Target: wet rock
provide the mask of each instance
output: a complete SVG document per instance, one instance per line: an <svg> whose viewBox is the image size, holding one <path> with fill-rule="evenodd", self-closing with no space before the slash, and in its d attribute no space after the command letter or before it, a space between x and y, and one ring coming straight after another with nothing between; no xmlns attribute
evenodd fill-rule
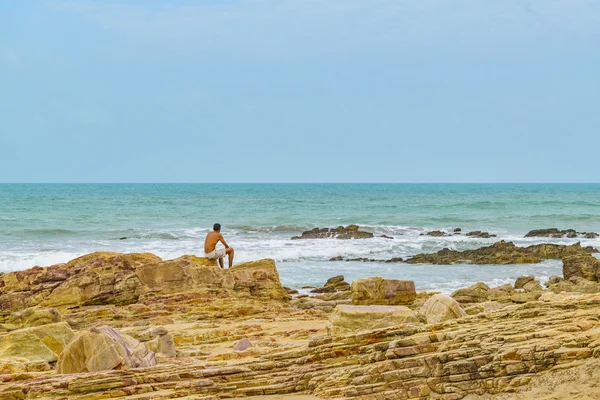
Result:
<svg viewBox="0 0 600 400"><path fill-rule="evenodd" d="M527 284L527 283L535 280L535 277L532 275L528 275L530 276L521 276L516 279L514 286L515 289L522 289L525 284Z"/></svg>
<svg viewBox="0 0 600 400"><path fill-rule="evenodd" d="M597 238L599 235L593 232L578 232L573 229L560 230L556 228L549 228L547 229L543 229L533 230L527 233L524 237L539 237L562 238L575 238L579 237L588 238Z"/></svg>
<svg viewBox="0 0 600 400"><path fill-rule="evenodd" d="M416 297L416 289L413 281L405 280L385 279L381 277L371 277L354 280L352 284L352 300L354 305L401 305L412 304Z"/></svg>
<svg viewBox="0 0 600 400"><path fill-rule="evenodd" d="M386 239L394 239L394 237L389 236L384 234L384 235L379 236Z"/></svg>
<svg viewBox="0 0 600 400"><path fill-rule="evenodd" d="M580 277L592 281L598 281L600 276L600 260L588 254L579 254L562 257L563 265L563 275L566 280L572 277Z"/></svg>
<svg viewBox="0 0 600 400"><path fill-rule="evenodd" d="M107 326L102 326L78 333L60 355L57 364L57 373L62 374L68 374L144 367L150 367L156 365L155 353L148 350L144 344L130 336L121 333L115 329Z"/></svg>
<svg viewBox="0 0 600 400"><path fill-rule="evenodd" d="M559 259L568 255L582 255L594 252L594 248L588 247L584 248L578 243L572 245L542 244L525 247L517 247L511 242L500 241L490 246L486 246L475 250L458 251L445 248L433 254L419 254L404 261L410 264L436 264L447 265L457 263L488 264L513 264L538 263L546 259Z"/></svg>
<svg viewBox="0 0 600 400"><path fill-rule="evenodd" d="M460 228L456 228L452 231L455 233L461 233L462 231L462 229Z"/></svg>
<svg viewBox="0 0 600 400"><path fill-rule="evenodd" d="M358 225L349 225L346 227L340 226L336 228L315 228L312 230L303 232L300 236L295 236L291 238L292 240L307 239L321 239L326 238L349 239L359 239L372 238L375 236L370 232L360 231Z"/></svg>
<svg viewBox="0 0 600 400"><path fill-rule="evenodd" d="M441 294L436 294L427 300L420 310L420 314L424 315L428 324L434 324L457 318L461 318L467 315L465 312L455 299L449 296Z"/></svg>
<svg viewBox="0 0 600 400"><path fill-rule="evenodd" d="M447 236L446 235L446 233L442 231L436 230L437 231L432 231L425 233L426 236L439 237Z"/></svg>
<svg viewBox="0 0 600 400"><path fill-rule="evenodd" d="M402 306L367 306L345 305L338 305L330 317L329 322L327 327L329 335L334 336L344 335L353 332L382 328L404 324L411 324L420 323L420 319L413 311L406 307Z"/></svg>
<svg viewBox="0 0 600 400"><path fill-rule="evenodd" d="M472 237L483 238L492 238L497 236L498 235L492 234L491 234L488 232L477 231L467 232L466 236Z"/></svg>
<svg viewBox="0 0 600 400"><path fill-rule="evenodd" d="M291 295L297 294L299 293L298 290L287 287L284 287L284 291L285 289L287 293Z"/></svg>

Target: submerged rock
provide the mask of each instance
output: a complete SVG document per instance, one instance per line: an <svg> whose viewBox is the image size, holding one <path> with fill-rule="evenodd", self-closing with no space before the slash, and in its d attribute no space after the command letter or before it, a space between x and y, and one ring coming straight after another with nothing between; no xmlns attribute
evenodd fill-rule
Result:
<svg viewBox="0 0 600 400"><path fill-rule="evenodd" d="M513 264L538 263L546 259L559 259L568 255L583 255L597 251L591 247L582 248L579 242L570 246L554 244L542 244L525 247L518 247L511 242L500 241L490 246L482 247L475 250L458 251L445 248L433 254L419 254L404 261L410 264L447 264L462 263L485 264Z"/></svg>
<svg viewBox="0 0 600 400"><path fill-rule="evenodd" d="M370 232L360 231L358 225L349 225L345 227L341 226L334 228L315 228L309 231L303 232L301 236L295 236L291 238L292 240L305 239L321 239L326 238L349 239L359 239L372 238L375 236Z"/></svg>
<svg viewBox="0 0 600 400"><path fill-rule="evenodd" d="M575 238L579 237L584 238L596 238L600 236L596 233L592 232L578 232L573 229L560 230L556 228L550 228L546 229L541 229L533 230L527 233L524 237L539 237L562 238Z"/></svg>
<svg viewBox="0 0 600 400"><path fill-rule="evenodd" d="M414 282L407 280L385 279L381 277L371 277L354 280L352 284L352 300L354 305L401 305L410 304L416 299L416 291Z"/></svg>

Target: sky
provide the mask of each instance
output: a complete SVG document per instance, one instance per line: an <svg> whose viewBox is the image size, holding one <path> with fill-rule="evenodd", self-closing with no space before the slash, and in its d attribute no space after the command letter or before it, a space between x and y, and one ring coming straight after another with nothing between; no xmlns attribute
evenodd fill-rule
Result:
<svg viewBox="0 0 600 400"><path fill-rule="evenodd" d="M56 1L0 1L0 182L600 182L600 0L340 0Z"/></svg>

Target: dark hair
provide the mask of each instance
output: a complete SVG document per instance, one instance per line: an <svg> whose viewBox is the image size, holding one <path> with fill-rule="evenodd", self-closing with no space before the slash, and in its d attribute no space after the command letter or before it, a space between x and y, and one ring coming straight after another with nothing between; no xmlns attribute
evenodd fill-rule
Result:
<svg viewBox="0 0 600 400"><path fill-rule="evenodd" d="M214 231L219 231L221 229L221 225L219 223L215 223L213 227Z"/></svg>

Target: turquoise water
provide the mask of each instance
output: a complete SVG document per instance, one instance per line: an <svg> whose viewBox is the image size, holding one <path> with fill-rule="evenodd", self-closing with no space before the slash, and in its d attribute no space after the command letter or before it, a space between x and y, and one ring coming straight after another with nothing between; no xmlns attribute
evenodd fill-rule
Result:
<svg viewBox="0 0 600 400"><path fill-rule="evenodd" d="M321 284L330 276L342 273L350 280L362 276L378 275L414 279L420 288L447 292L478 280L501 284L528 272L543 278L560 273L560 262L551 261L533 266L412 266L401 264L330 262L330 258L338 255L384 259L440 250L443 246L458 249L474 248L502 239L528 244L541 242L574 243L574 239L524 239L523 234L532 229L553 227L600 232L600 184L0 184L0 271L9 271L64 262L85 253L101 250L124 251L150 251L164 258L171 258L186 254L201 254L204 236L214 222L222 223L224 236L236 249L238 262L268 257L276 259L283 284L296 287ZM387 234L395 239L290 241L291 237L314 227L331 227L353 223L378 235ZM424 232L435 229L450 230L457 227L467 230L482 230L497 234L498 239L478 239L461 236L435 238L419 236ZM582 243L600 247L600 241L593 239Z"/></svg>

